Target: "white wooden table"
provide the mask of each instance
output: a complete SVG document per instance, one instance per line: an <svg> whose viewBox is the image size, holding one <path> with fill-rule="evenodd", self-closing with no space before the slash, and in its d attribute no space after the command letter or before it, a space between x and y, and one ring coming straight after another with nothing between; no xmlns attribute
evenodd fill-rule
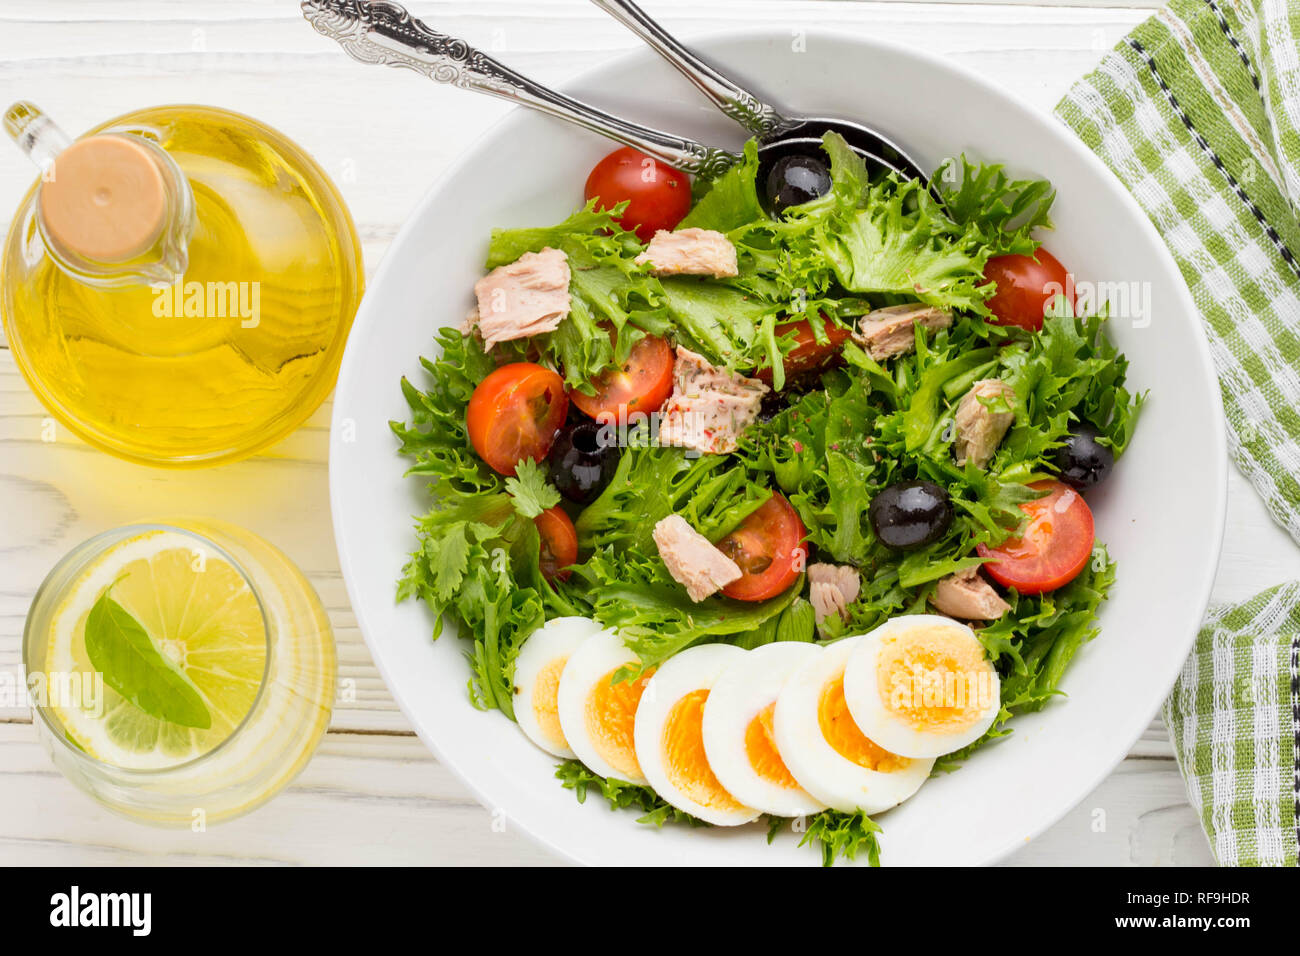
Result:
<svg viewBox="0 0 1300 956"><path fill-rule="evenodd" d="M293 786L270 805L243 819L198 834L157 830L115 818L63 781L38 745L27 712L0 709L0 864L252 863L373 864L407 863L546 864L554 859L520 832L494 832L491 818L415 738L376 673L349 606L337 564L327 505L327 404L305 427L268 453L237 465L186 474L134 467L93 451L60 429L53 443L41 440L47 416L23 384L7 350L0 349L0 670L20 674L20 637L26 609L43 575L62 554L92 533L144 516L203 512L253 528L283 548L308 573L332 615L344 680L355 682L356 702L339 707L318 756ZM356 218L371 272L417 199L467 142L505 112L503 105L396 73L357 66L302 21L293 0L0 0L0 106L20 98L36 100L72 134L129 109L171 102L209 103L251 113L286 132L313 153L338 181ZM1048 110L1072 82L1158 4L1152 0L1012 0L1006 3L822 2L818 0L644 0L647 8L683 37L744 25L826 29L903 41L951 56ZM1011 857L1012 864L1209 864L1213 861L1178 774L1166 732L1157 722L1105 782L1052 830ZM417 16L483 47L544 82L555 83L637 42L622 28L583 0L463 0L410 3ZM1248 484L1233 471L1224 555L1214 599L1234 600L1300 574L1300 551L1270 520ZM11 214L34 174L18 151L0 143L0 218ZM1105 832L1094 832L1097 808L1105 809Z"/></svg>

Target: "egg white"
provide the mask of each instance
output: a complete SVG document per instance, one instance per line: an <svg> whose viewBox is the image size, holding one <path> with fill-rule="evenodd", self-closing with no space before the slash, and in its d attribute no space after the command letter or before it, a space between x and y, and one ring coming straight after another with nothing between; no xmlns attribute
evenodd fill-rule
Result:
<svg viewBox="0 0 1300 956"><path fill-rule="evenodd" d="M966 625L946 617L935 615L905 615L891 619L860 639L846 666L844 681L845 700L852 717L867 737L886 749L903 756L919 758L934 758L960 749L980 738L992 724L1000 710L1000 680L973 631ZM975 721L966 728L943 731L919 727L887 708L878 684L878 660L888 644L915 629L934 627L951 633L954 641L971 643L970 651L984 659L983 675L978 686L983 693L976 698L981 705Z"/></svg>
<svg viewBox="0 0 1300 956"><path fill-rule="evenodd" d="M558 681L556 694L551 700L540 700L537 695L539 676L559 666L561 675L568 659L586 639L601 630L601 626L590 618L571 616L552 619L536 630L527 638L517 655L513 681L513 707L517 722L526 735L542 750L561 758L572 759L577 755L568 744L560 727L555 727L545 716L548 711L558 713Z"/></svg>
<svg viewBox="0 0 1300 956"><path fill-rule="evenodd" d="M890 772L881 772L858 765L837 752L821 731L818 714L823 688L842 677L848 659L862 637L849 637L830 645L791 674L777 699L773 731L778 751L790 772L805 790L827 806L850 814L859 810L869 814L882 812L900 803L916 792L928 777L934 761L930 759L912 760L905 766Z"/></svg>
<svg viewBox="0 0 1300 956"><path fill-rule="evenodd" d="M648 683L636 715L635 736L637 757L649 785L669 804L700 819L718 826L732 826L750 822L760 816L760 811L737 802L736 806L706 805L694 799L676 784L670 775L665 744L665 733L668 720L679 700L698 690L710 690L724 671L746 657L748 652L733 645L712 644L691 648L681 652L662 665ZM711 699L705 703L705 714Z"/></svg>
<svg viewBox="0 0 1300 956"><path fill-rule="evenodd" d="M584 765L599 775L644 785L647 781L640 771L632 772L617 769L603 757L588 725L588 706L592 695L602 681L608 681L608 675L622 667L639 665L639 657L626 648L621 638L613 631L601 630L584 640L570 656L561 678L557 699L559 720L568 745Z"/></svg>
<svg viewBox="0 0 1300 956"><path fill-rule="evenodd" d="M723 787L740 802L769 814L786 817L804 816L825 809L826 805L797 785L787 786L759 774L748 758L746 735L751 724L764 709L775 702L788 677L797 669L822 653L818 644L795 642L774 642L751 651L726 669L714 683L705 707L703 725L703 740L708 762Z"/></svg>

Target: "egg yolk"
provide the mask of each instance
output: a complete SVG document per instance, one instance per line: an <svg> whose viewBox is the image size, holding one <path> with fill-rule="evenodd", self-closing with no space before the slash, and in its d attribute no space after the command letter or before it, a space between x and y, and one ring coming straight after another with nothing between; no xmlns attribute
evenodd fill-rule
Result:
<svg viewBox="0 0 1300 956"><path fill-rule="evenodd" d="M933 733L947 733L961 731L974 725L998 697L996 676L980 642L964 632L943 627L924 627L900 634L883 642L877 663L877 684L883 705L890 714L919 731Z"/></svg>
<svg viewBox="0 0 1300 956"><path fill-rule="evenodd" d="M823 686L818 709L818 720L822 735L835 751L856 765L878 772L887 773L903 769L910 765L911 761L884 749L865 736L854 721L848 709L844 693L843 671Z"/></svg>
<svg viewBox="0 0 1300 956"><path fill-rule="evenodd" d="M703 745L702 726L704 707L709 695L709 689L700 689L685 695L674 704L665 721L662 738L665 769L668 780L692 801L700 805L721 810L745 811L745 807L723 788L708 763Z"/></svg>
<svg viewBox="0 0 1300 956"><path fill-rule="evenodd" d="M532 705L536 721L542 735L557 749L565 749L568 745L559 720L558 711L558 690L561 676L568 659L567 656L554 659L540 669L534 683Z"/></svg>
<svg viewBox="0 0 1300 956"><path fill-rule="evenodd" d="M638 679L613 682L620 667L612 670L597 682L588 699L587 716L588 733L593 747L602 759L627 779L638 781L642 776L634 747L634 725L637 708L646 685L653 674L653 669L648 669Z"/></svg>
<svg viewBox="0 0 1300 956"><path fill-rule="evenodd" d="M745 734L745 750L749 764L759 777L780 787L793 789L798 786L781 757L775 745L773 731L774 701L760 711L748 724Z"/></svg>

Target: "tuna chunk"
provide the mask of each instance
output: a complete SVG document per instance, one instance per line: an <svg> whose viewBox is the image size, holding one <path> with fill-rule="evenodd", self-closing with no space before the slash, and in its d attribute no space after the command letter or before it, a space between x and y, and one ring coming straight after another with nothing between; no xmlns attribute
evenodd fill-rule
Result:
<svg viewBox="0 0 1300 956"><path fill-rule="evenodd" d="M683 447L704 453L724 454L735 450L739 436L757 417L763 397L770 389L760 381L742 376L712 365L698 354L679 346L676 350L673 393L660 411L659 441L663 445Z"/></svg>
<svg viewBox="0 0 1300 956"><path fill-rule="evenodd" d="M963 465L969 460L982 470L986 468L1014 420L1014 413L1009 411L996 411L986 406L984 402L1004 399L1008 405L1014 400L1014 391L1009 384L995 379L977 381L963 397L958 405L955 417L955 452L958 465Z"/></svg>
<svg viewBox="0 0 1300 956"><path fill-rule="evenodd" d="M952 316L937 308L922 304L907 304L878 309L862 317L855 340L863 346L873 360L882 361L912 351L915 346L914 326L930 330L948 327L952 322Z"/></svg>
<svg viewBox="0 0 1300 956"><path fill-rule="evenodd" d="M941 613L951 617L969 620L991 621L997 619L1010 610L1010 606L981 575L978 568L971 568L941 579L937 584L929 602Z"/></svg>
<svg viewBox="0 0 1300 956"><path fill-rule="evenodd" d="M687 275L706 275L721 278L738 276L737 252L733 244L720 232L695 228L689 228L674 232L658 230L645 251L634 260L637 264L650 264L653 273L658 276Z"/></svg>
<svg viewBox="0 0 1300 956"><path fill-rule="evenodd" d="M809 566L807 573L810 584L810 601L814 609L816 622L819 627L828 618L835 615L845 618L847 606L857 599L860 589L860 577L857 568L848 565L840 566L823 563L816 563Z"/></svg>
<svg viewBox="0 0 1300 956"><path fill-rule="evenodd" d="M654 526L653 537L660 555L674 579L685 587L691 600L697 603L742 576L741 568L698 532L680 515L673 514L662 519Z"/></svg>
<svg viewBox="0 0 1300 956"><path fill-rule="evenodd" d="M523 338L554 331L569 313L571 303L569 289L571 275L566 253L548 247L537 253L526 253L513 263L497 268L476 283L475 292L478 302L477 326L487 349L500 342Z"/></svg>

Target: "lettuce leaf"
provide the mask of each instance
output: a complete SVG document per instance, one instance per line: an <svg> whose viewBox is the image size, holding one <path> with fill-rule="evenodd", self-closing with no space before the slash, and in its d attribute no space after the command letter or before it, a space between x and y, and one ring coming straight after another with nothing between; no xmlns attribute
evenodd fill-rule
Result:
<svg viewBox="0 0 1300 956"><path fill-rule="evenodd" d="M730 168L714 181L677 228L700 228L727 233L734 229L764 218L765 214L760 204L756 182L758 166L757 143L751 140L745 146L742 162Z"/></svg>
<svg viewBox="0 0 1300 956"><path fill-rule="evenodd" d="M638 823L660 827L666 822L683 824L693 827L709 827L708 823L670 805L650 788L611 778L602 777L589 770L578 760L569 760L557 766L556 775L565 789L572 789L579 804L584 803L590 790L597 790L613 810L628 809L640 810L643 814L637 819Z"/></svg>
<svg viewBox="0 0 1300 956"><path fill-rule="evenodd" d="M401 452L416 459L408 474L430 477L430 510L416 521L417 550L410 555L397 586L397 600L416 598L426 602L433 614L433 638L440 636L446 618L455 621L461 636L471 641L469 693L474 706L499 709L513 717L511 680L517 651L523 640L550 616L577 613L585 607L579 597L552 585L539 572L540 538L529 513L559 500L536 466L522 469L518 477L505 483L472 453L465 428L465 406L475 387L493 366L474 339L445 328L438 336L444 352L436 361L422 360L431 384L424 392L403 379L403 390L412 411L411 423L389 423L401 442Z"/></svg>
<svg viewBox="0 0 1300 956"><path fill-rule="evenodd" d="M915 180L902 183L891 179L869 189L865 206L841 222L819 228L816 235L819 249L832 266L843 287L854 292L908 296L948 311L963 310L988 315L985 301L995 289L983 276L989 255L987 247L978 242L973 231L958 233L928 196L924 186Z"/></svg>
<svg viewBox="0 0 1300 956"><path fill-rule="evenodd" d="M933 174L932 181L937 185L946 212L958 225L974 227L991 255L1014 254L1032 255L1039 246L1033 235L1036 230L1053 228L1049 212L1056 194L1046 180L1012 180L1000 164L971 164L963 153L957 162L947 161Z"/></svg>

